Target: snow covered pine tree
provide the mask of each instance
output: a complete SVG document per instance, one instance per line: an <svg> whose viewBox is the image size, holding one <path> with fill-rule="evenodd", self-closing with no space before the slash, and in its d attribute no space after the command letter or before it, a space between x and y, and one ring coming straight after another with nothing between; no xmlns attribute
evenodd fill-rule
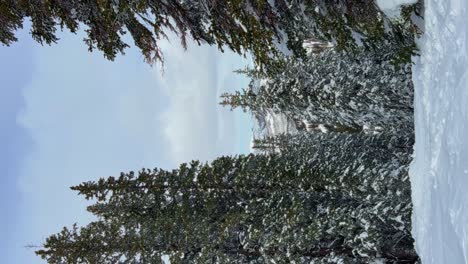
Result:
<svg viewBox="0 0 468 264"><path fill-rule="evenodd" d="M367 263L378 259L398 263L414 263L417 259L410 234L410 194L407 173L408 157L405 153L411 146L408 135L321 133L300 136L283 154L220 157L208 165L195 161L172 171L142 169L136 176L133 172L93 182L86 182L72 188L88 199L98 200L87 209L99 219L81 228L64 229L61 233L50 236L36 253L51 263L71 263L84 262L115 263L122 260L144 263L160 263L161 256L168 255L172 263L261 263L289 261L320 263Z"/></svg>

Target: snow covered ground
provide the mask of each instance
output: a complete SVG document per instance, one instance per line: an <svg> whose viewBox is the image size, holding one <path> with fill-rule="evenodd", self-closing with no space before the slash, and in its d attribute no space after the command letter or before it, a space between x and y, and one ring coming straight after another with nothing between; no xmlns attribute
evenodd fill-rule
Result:
<svg viewBox="0 0 468 264"><path fill-rule="evenodd" d="M415 158L410 169L414 207L413 216L413 235L416 241L416 248L424 264L451 264L468 263L468 42L468 0L425 0L425 34L420 41L421 57L415 59L413 78L415 85L415 127L416 131Z"/></svg>

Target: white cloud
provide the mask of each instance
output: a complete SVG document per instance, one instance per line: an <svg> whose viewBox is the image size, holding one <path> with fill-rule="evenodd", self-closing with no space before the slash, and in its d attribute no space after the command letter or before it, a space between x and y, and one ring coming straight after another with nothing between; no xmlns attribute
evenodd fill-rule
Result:
<svg viewBox="0 0 468 264"><path fill-rule="evenodd" d="M247 83L244 77L234 74L233 70L244 68L246 60L228 50L220 57L219 52L215 47L190 45L187 52L181 48L169 49L165 54L167 61L165 65L166 69L162 82L162 86L169 96L170 105L163 115L165 123L165 133L169 140L171 147L171 157L176 163L187 162L193 159L210 160L222 154L231 154L240 152L239 139L248 137L250 124L236 124L237 119L242 118L244 122L248 122L246 116L237 112L233 113L218 106L219 95L223 92L242 88ZM244 131L240 132L235 129L240 125Z"/></svg>

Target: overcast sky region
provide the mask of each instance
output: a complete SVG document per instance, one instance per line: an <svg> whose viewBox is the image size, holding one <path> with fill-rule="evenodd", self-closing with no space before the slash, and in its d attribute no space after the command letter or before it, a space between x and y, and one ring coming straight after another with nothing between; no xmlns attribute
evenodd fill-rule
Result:
<svg viewBox="0 0 468 264"><path fill-rule="evenodd" d="M238 110L232 112L219 106L219 95L224 92L244 88L248 82L245 78L232 72L248 65L248 60L230 52L221 53L214 47L190 45L187 51L183 50L177 40L164 43L165 59L164 72L159 65L151 67L143 62L143 58L136 49L128 49L125 56L120 56L113 62L106 61L100 52L89 53L82 41L83 36L64 33L56 46L41 46L33 41L25 30L19 33L20 41L9 47L0 46L0 168L3 174L0 189L0 208L2 213L0 223L0 251L2 263L42 263L26 245L39 244L49 235L75 223L84 224L92 219L84 210L86 203L68 188L81 182L118 174L122 171L137 170L143 167L159 167L170 169L191 159L210 160L220 155L248 153L251 134L250 116Z"/></svg>

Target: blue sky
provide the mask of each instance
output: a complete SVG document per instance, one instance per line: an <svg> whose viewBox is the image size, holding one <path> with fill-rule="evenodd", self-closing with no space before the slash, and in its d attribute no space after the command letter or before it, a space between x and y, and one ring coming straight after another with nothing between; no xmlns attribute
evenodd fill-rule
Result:
<svg viewBox="0 0 468 264"><path fill-rule="evenodd" d="M0 46L0 168L4 174L1 186L0 251L3 263L42 263L25 245L38 244L48 235L74 223L84 224L92 219L84 210L85 202L67 188L80 182L117 174L121 171L137 170L143 167L174 168L177 164L193 159L210 160L220 155L248 152L250 137L250 118L240 111L231 112L217 105L219 95L223 92L243 88L248 80L231 72L236 69L243 68L247 61L241 57L230 52L220 53L213 47L192 45L184 52L177 41L163 43L166 61L163 73L159 66L151 67L143 63L143 57L132 48L113 62L106 61L99 52L88 53L80 35L62 34L58 45L50 47L37 45L25 31L19 33L20 42L8 47Z"/></svg>

